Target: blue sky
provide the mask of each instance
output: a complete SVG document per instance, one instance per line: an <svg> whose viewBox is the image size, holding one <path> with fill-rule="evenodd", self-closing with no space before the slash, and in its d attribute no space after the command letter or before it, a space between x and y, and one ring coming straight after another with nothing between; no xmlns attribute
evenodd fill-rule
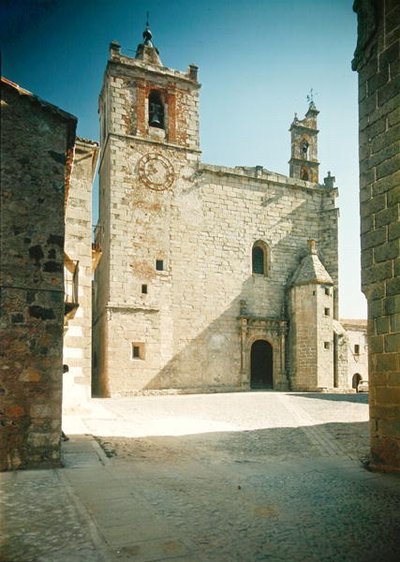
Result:
<svg viewBox="0 0 400 562"><path fill-rule="evenodd" d="M340 315L347 318L366 317L365 300L360 290L360 272L358 181L358 133L357 76L350 67L356 41L356 17L352 10L353 0L61 0L0 0L0 34L2 42L2 74L41 97L79 117L78 135L98 141L97 99L108 54L109 43L113 40L119 41L125 54L133 56L146 23L146 11L150 11L150 26L164 65L184 71L190 63L198 64L201 84L200 123L202 158L207 163L226 165L262 165L267 169L287 174L290 155L290 136L288 130L295 111L302 118L307 109L306 97L312 87L316 93L315 102L319 110L319 144L320 180L330 169L340 191Z"/></svg>

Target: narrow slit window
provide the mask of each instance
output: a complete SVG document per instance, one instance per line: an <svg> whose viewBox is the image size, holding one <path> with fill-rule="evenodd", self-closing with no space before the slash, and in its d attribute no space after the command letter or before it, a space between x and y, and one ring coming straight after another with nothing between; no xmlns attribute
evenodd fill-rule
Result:
<svg viewBox="0 0 400 562"><path fill-rule="evenodd" d="M325 288L325 295L330 296L330 289L329 288Z"/></svg>
<svg viewBox="0 0 400 562"><path fill-rule="evenodd" d="M148 292L148 288L147 284L142 284L141 289L142 294L147 294Z"/></svg>
<svg viewBox="0 0 400 562"><path fill-rule="evenodd" d="M252 256L252 265L253 273L260 274L264 274L264 253L262 248L258 246L254 246L256 247L253 247Z"/></svg>
<svg viewBox="0 0 400 562"><path fill-rule="evenodd" d="M360 346L359 344L355 344L354 347L354 353L357 355L361 354L360 353Z"/></svg>
<svg viewBox="0 0 400 562"><path fill-rule="evenodd" d="M135 342L133 343L132 344L132 359L137 360L144 360L145 352L145 348L144 343L140 342Z"/></svg>

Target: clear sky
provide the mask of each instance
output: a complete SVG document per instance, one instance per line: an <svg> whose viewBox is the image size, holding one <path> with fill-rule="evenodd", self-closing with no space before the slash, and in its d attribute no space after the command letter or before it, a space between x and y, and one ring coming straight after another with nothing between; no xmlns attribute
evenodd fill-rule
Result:
<svg viewBox="0 0 400 562"><path fill-rule="evenodd" d="M339 189L340 316L346 318L366 318L365 300L360 290L359 212L358 193L358 127L357 74L351 71L351 62L356 42L356 17L352 10L352 0L0 0L0 34L2 49L2 74L37 95L79 117L78 135L87 138L99 140L97 104L110 41L120 41L123 53L133 57L146 23L146 11L150 11L150 26L164 65L184 71L190 63L197 64L202 85L200 101L200 125L202 156L204 162L229 166L242 165L262 165L269 170L287 174L290 155L290 135L288 130L295 111L302 119L307 109L307 95L312 87L316 94L314 99L319 111L319 142L320 182L330 169Z"/></svg>

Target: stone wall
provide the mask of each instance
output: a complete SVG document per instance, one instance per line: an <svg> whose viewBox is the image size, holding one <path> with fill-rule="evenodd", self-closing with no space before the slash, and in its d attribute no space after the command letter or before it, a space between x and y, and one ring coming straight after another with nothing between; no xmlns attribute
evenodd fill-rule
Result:
<svg viewBox="0 0 400 562"><path fill-rule="evenodd" d="M337 256L337 190L333 187L273 173L261 168L228 168L200 163L197 68L191 65L186 73L162 67L157 50L147 44L139 47L135 59L122 55L118 45L113 42L99 102L102 145L100 168L100 219L102 256L95 277L94 349L95 381L98 390L107 395L122 395L170 389L188 392L250 388L250 354L253 343L259 338L273 346L273 388L288 388L286 370L292 355L286 354L287 316L287 284L307 250L309 237L317 240L321 259L332 277L335 292L332 297L331 315L336 316L338 279ZM164 127L153 127L149 121L150 93L156 90L162 103L165 118ZM252 249L256 243L263 247L265 266L262 275L252 271ZM317 170L316 109L309 109L313 115L313 143L311 155ZM329 370L330 374L333 354L330 348ZM315 315L316 332L321 328ZM316 354L316 362L321 362L322 354Z"/></svg>
<svg viewBox="0 0 400 562"><path fill-rule="evenodd" d="M400 233L399 211L400 193L400 6L396 0L357 0L353 6L358 15L358 41L352 68L359 72L359 126L362 269L362 287L368 301L369 347L370 422L372 466L382 470L400 470L400 249L399 245Z"/></svg>
<svg viewBox="0 0 400 562"><path fill-rule="evenodd" d="M0 470L58 465L60 461L62 371L62 346L64 315L64 204L75 135L76 119L2 78L1 121L1 297L0 350L1 387Z"/></svg>
<svg viewBox="0 0 400 562"><path fill-rule="evenodd" d="M336 190L321 188L270 173L255 178L254 172L203 165L192 170L182 154L165 149L163 153L175 166L176 180L172 190L160 193L153 192L138 181L135 170L147 147L140 145L132 149L132 142L125 144L119 138L113 151L114 163L112 177L119 177L105 197L111 214L109 242L105 240L103 256L98 267L105 277L109 271L109 292L98 282L99 315L96 320L99 326L97 351L108 394L114 395L173 388L189 391L198 390L248 388L250 373L241 371L241 348L238 319L241 299L246 301L247 313L252 317L285 319L286 285L307 249L308 237L319 239L328 228L334 230L325 239L336 240L337 214L335 203ZM251 258L253 243L263 240L269 249L267 275L252 275ZM321 251L333 272L337 272L335 248L321 244ZM132 346L143 347L143 356L132 358ZM164 271L156 271L156 259L163 259ZM146 294L140 291L146 284Z"/></svg>
<svg viewBox="0 0 400 562"><path fill-rule="evenodd" d="M346 386L349 388L356 388L353 384L357 374L363 380L368 380L368 355L367 330L366 321L356 320L341 320L341 324L345 331L345 341L346 365Z"/></svg>
<svg viewBox="0 0 400 562"><path fill-rule="evenodd" d="M92 267L92 184L97 162L98 146L95 142L82 139L76 140L70 185L65 216L65 251L68 257L73 263L76 281L78 307L75 312L73 318L69 319L64 337L63 362L70 368L63 376L63 412L69 412L87 407L87 403L91 396L92 342L92 280L93 276ZM72 289L73 278L67 270L66 275L70 285L66 287L68 297Z"/></svg>

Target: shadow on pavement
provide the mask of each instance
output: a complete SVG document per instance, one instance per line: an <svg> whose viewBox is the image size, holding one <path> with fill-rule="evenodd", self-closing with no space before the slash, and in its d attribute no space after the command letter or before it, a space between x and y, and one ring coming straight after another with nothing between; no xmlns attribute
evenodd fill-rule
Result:
<svg viewBox="0 0 400 562"><path fill-rule="evenodd" d="M368 404L368 393L356 393L352 394L336 393L326 393L312 392L298 393L294 392L289 395L303 398L307 398L323 400L338 401L343 401L355 403Z"/></svg>

